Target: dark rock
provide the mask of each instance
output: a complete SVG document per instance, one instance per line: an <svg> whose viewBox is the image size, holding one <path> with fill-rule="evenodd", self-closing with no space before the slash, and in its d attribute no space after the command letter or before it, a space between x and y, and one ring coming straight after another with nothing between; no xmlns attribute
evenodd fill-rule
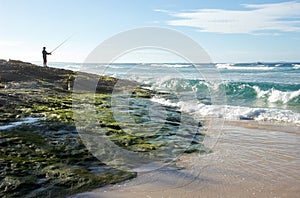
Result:
<svg viewBox="0 0 300 198"><path fill-rule="evenodd" d="M1 181L0 186L0 196L3 197L7 195L14 196L21 196L29 192L33 189L38 188L39 186L36 182L36 178L33 176L21 177L11 176L7 176Z"/></svg>
<svg viewBox="0 0 300 198"><path fill-rule="evenodd" d="M0 59L0 66L2 64L6 64L8 62L6 60L2 59Z"/></svg>
<svg viewBox="0 0 300 198"><path fill-rule="evenodd" d="M183 115L174 107L166 107L167 117L159 131L151 131L146 127L142 127L137 130L122 130L131 127L128 123L115 120L113 114L110 101L111 97L110 93L114 90L115 94L129 93L132 100L130 112L138 125L149 124L155 124L149 117L148 105L152 102L148 99L156 92L140 88L138 83L126 80L120 80L115 78L90 74L75 72L68 70L37 66L29 63L24 63L20 61L11 60L0 65L0 83L5 84L5 89L1 89L0 98L0 125L8 125L17 121L21 123L8 128L3 127L0 131L0 197L62 197L105 185L120 182L137 176L135 173L115 169L104 164L92 155L87 149L80 138L75 126L72 111L74 99L69 91L74 90L74 86L81 91L78 98L83 105L92 101L96 107L97 115L81 115L85 117L95 116L98 121L90 125L100 127L105 130L105 135L116 145L134 152L154 152L161 150L166 157L172 157L179 153L201 152L206 149L201 146L203 134L195 133L185 130L181 120ZM188 118L183 119L189 120L187 124L199 129L201 125ZM23 118L38 118L35 122L25 123ZM89 86L94 86L97 94L83 91L89 90ZM74 85L74 81L79 77L83 79L81 83ZM91 129L91 137L99 134ZM88 119L86 125L90 124Z"/></svg>

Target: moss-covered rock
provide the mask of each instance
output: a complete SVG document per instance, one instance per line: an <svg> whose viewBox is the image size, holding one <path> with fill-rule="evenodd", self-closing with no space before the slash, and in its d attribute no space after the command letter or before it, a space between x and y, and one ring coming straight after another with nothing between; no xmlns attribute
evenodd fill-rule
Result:
<svg viewBox="0 0 300 198"><path fill-rule="evenodd" d="M118 182L135 177L136 174L115 169L108 167L90 154L76 133L71 130L74 127L61 124L58 123L51 127L51 123L56 123L54 122L45 121L36 126L26 127L23 125L4 131L0 131L0 143L1 147L0 162L0 169L2 170L0 176L1 181L0 186L1 191L0 194L1 197L20 196L26 195L30 196L41 195L66 195L79 192L109 184ZM89 167L103 167L103 172L93 173Z"/></svg>
<svg viewBox="0 0 300 198"><path fill-rule="evenodd" d="M20 197L23 195L28 193L32 190L40 187L41 186L37 183L37 179L36 177L31 175L31 176L20 177L16 176L7 176L1 180L0 187L0 192L1 190L0 196L3 197Z"/></svg>
<svg viewBox="0 0 300 198"><path fill-rule="evenodd" d="M85 126L79 126L99 136L99 127L104 131L103 135L108 138L116 145L124 149L138 153L148 153L165 158L172 158L180 153L209 152L202 144L203 134L195 133L200 126L190 118L183 119L191 122L187 124L197 126L194 131L188 127L182 126L181 119L183 115L174 107L165 107L166 117L164 121L151 119L148 106L153 105L150 99L157 92L142 88L135 82L91 74L79 73L67 70L42 67L17 61L9 61L1 64L0 77L0 158L0 197L61 197L136 177L136 173L128 172L110 167L101 162L89 152L81 139L75 126L77 119L83 119ZM113 89L115 96L125 100L130 99L129 107L120 107L115 111L111 106ZM87 93L84 84L92 82L98 78L98 83L96 87L96 93ZM72 94L70 90L74 87L74 79L79 76L84 79L84 83L76 88L83 90ZM116 120L113 113L117 113L122 116L122 111L126 111L133 118L131 122L120 119ZM34 122L24 122L25 117L37 118ZM84 110L76 115L72 108L79 109L79 107ZM93 114L84 109L89 107L95 108ZM162 124L160 128L155 128L158 123Z"/></svg>
<svg viewBox="0 0 300 198"><path fill-rule="evenodd" d="M34 65L12 60L1 65L0 76L1 89L0 98L0 171L0 197L64 197L71 194L81 192L93 188L126 180L135 177L135 173L114 169L105 165L91 154L82 142L74 125L72 106L72 96L70 90L68 90L68 83L73 86L74 77L76 73L72 71L59 69L40 67ZM115 80L103 77L100 82L105 82L105 88L106 92L112 89ZM23 119L27 117L33 117L38 118L38 121L27 123ZM96 75L84 74L79 75L85 75L88 80ZM105 100L100 97L100 103L106 103Z"/></svg>
<svg viewBox="0 0 300 198"><path fill-rule="evenodd" d="M136 173L132 173L119 170L113 170L115 171L109 170L102 174L98 174L92 173L86 169L82 168L67 166L64 164L54 164L44 168L42 171L45 175L45 176L54 187L59 188L63 188L68 189L64 192L67 194L71 194L94 188L98 185L98 187L109 184L114 184L118 182L126 180L136 176ZM63 192L57 192L61 194Z"/></svg>

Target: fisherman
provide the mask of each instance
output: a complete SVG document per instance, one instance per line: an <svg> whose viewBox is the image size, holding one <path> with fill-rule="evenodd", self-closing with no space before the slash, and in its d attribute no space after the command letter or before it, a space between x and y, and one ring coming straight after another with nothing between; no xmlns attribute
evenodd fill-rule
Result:
<svg viewBox="0 0 300 198"><path fill-rule="evenodd" d="M42 50L43 58L43 66L46 67L47 67L47 55L51 55L53 54L49 53L46 51L46 47L43 47L43 52Z"/></svg>

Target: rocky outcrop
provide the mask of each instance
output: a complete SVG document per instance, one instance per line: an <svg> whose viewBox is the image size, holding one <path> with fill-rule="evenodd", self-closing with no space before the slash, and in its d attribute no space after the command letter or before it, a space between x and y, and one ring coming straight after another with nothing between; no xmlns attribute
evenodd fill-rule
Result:
<svg viewBox="0 0 300 198"><path fill-rule="evenodd" d="M72 93L75 79L79 77L81 81L76 85L76 91L79 90L77 98L83 105L92 101L96 111L95 115L80 115L87 118L94 116L97 121L93 125L102 128L107 138L116 145L131 152L142 153L151 153L148 155L167 161L172 161L178 154L211 151L202 145L203 135L199 130L200 124L183 114L174 107L165 107L166 113L164 120L151 120L148 107L153 105L150 99L157 92L140 88L136 82L61 69L46 67L42 67L28 63L11 60L0 64L0 170L0 197L61 197L136 177L136 173L112 168L106 164L92 155L83 143L75 126L72 108L77 108ZM111 106L112 91L122 96L123 91L130 95L130 108L129 112L137 126L162 124L161 128L155 131L146 127L141 130L121 130L129 127L129 123L119 120L115 120ZM95 93L86 92L89 86L96 82ZM91 129L88 134L94 134L93 138L99 135L98 131ZM189 122L182 126L181 119ZM169 97L167 93L160 96ZM159 115L154 119L160 119Z"/></svg>
<svg viewBox="0 0 300 198"><path fill-rule="evenodd" d="M18 61L9 60L0 62L0 151L0 197L61 197L99 187L104 185L111 184L126 180L135 177L136 173L119 170L109 167L104 164L92 155L83 144L73 123L71 107L72 105L71 94L67 87L68 78L77 74L75 72L68 70L37 66L29 63L25 63ZM102 78L102 82L105 82L105 93L112 89L114 81ZM87 78L95 75L89 74L85 74Z"/></svg>

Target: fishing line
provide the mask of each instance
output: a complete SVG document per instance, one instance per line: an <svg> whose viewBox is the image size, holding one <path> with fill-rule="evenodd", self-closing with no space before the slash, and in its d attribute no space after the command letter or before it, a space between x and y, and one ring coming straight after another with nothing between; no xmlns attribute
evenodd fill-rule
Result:
<svg viewBox="0 0 300 198"><path fill-rule="evenodd" d="M70 36L61 43L55 48L49 53L51 53L55 51L65 43L70 39L71 39L71 36L72 38L74 34L73 34Z"/></svg>

